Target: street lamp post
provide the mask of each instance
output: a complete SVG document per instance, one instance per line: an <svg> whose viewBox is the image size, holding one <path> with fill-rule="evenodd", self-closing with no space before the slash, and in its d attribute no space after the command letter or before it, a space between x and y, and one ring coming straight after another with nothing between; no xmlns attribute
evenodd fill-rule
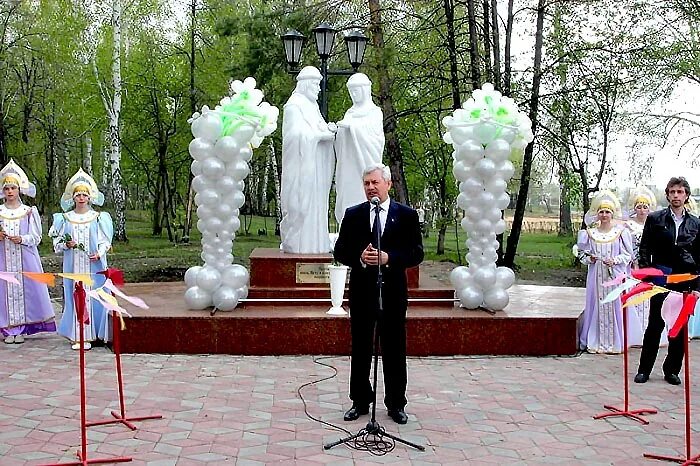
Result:
<svg viewBox="0 0 700 466"><path fill-rule="evenodd" d="M312 30L317 53L321 61L321 67L320 71L322 78L320 86L320 110L324 120L328 121L328 75L350 75L355 73L363 61L368 38L360 32L355 30L348 33L343 37L347 47L348 59L353 70L328 70L328 60L332 52L336 31L329 23L323 22ZM298 74L302 51L306 38L299 32L290 28L281 38L284 46L286 60L288 64L288 72L292 74Z"/></svg>

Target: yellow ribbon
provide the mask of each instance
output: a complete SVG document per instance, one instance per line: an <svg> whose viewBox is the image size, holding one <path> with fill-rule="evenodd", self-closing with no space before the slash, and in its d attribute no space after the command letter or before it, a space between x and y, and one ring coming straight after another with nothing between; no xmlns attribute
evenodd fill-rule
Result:
<svg viewBox="0 0 700 466"><path fill-rule="evenodd" d="M101 299L113 305L114 306L118 306L118 303L115 297L101 289L97 289L99 290L96 290Z"/></svg>
<svg viewBox="0 0 700 466"><path fill-rule="evenodd" d="M78 281L82 281L85 285L90 286L94 285L94 281L91 274L69 273L58 273L57 275L70 280Z"/></svg>
<svg viewBox="0 0 700 466"><path fill-rule="evenodd" d="M636 305L651 298L652 296L669 291L662 287L656 286L650 290L640 293L634 296L627 300L623 306L623 308Z"/></svg>

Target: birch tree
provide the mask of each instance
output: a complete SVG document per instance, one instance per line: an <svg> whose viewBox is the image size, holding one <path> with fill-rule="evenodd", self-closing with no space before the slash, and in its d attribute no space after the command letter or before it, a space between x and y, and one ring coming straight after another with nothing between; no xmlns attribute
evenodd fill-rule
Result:
<svg viewBox="0 0 700 466"><path fill-rule="evenodd" d="M111 84L109 85L101 79L94 56L92 61L95 78L100 90L100 95L106 112L108 125L106 153L109 161L110 191L115 210L114 238L118 241L128 241L126 230L126 196L123 184L121 162L120 118L122 102L121 50L122 46L122 16L123 10L121 0L112 0L111 7L112 48L111 71Z"/></svg>

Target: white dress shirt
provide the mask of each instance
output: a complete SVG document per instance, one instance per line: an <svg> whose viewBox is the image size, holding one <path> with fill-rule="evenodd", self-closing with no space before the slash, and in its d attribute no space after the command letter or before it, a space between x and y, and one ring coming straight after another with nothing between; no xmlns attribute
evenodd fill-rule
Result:
<svg viewBox="0 0 700 466"><path fill-rule="evenodd" d="M388 213L388 209L390 204L390 199L388 196L385 201L379 204L380 209L379 214L380 218L381 230L382 234L383 234L385 227ZM374 206L370 204L370 232L372 229L374 224L376 212Z"/></svg>
<svg viewBox="0 0 700 466"><path fill-rule="evenodd" d="M680 217L676 216L676 215L672 209L669 209L671 213L673 221L674 221L675 225L675 235L674 242L677 243L678 233L679 233L679 229L685 217L686 211L684 208L683 212Z"/></svg>

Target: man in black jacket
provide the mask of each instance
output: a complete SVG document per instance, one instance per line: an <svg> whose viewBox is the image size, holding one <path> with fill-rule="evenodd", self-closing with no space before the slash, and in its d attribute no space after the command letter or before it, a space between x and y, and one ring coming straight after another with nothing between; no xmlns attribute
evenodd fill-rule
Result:
<svg viewBox="0 0 700 466"><path fill-rule="evenodd" d="M345 213L334 249L334 257L340 262L351 267L349 290L352 346L351 355L350 394L353 404L343 417L347 422L369 412L369 406L374 398L369 376L371 366L375 323L379 332L385 385L385 395L384 402L390 417L399 424L405 424L408 418L404 410L407 401L405 394L407 382L406 357L406 336L405 327L408 298L407 291L406 269L418 265L423 259L423 249L418 215L414 209L390 200L391 175L388 167L378 164L365 169L363 175L363 186L368 201L377 198L380 209L377 220L373 204L367 202L348 208ZM383 278L382 294L383 312L379 311L378 269L380 264ZM377 227L382 232L379 251L373 233Z"/></svg>
<svg viewBox="0 0 700 466"><path fill-rule="evenodd" d="M690 187L686 179L673 177L668 182L665 191L669 206L668 208L649 214L645 224L639 248L639 267L654 267L662 270L666 273L698 273L700 262L699 246L700 240L698 233L700 229L700 221L685 209L690 195ZM638 372L634 379L635 383L644 383L648 380L658 353L660 337L664 327L664 322L661 316L661 307L668 293L662 293L651 297L649 320L644 337ZM669 338L668 354L663 364L664 380L673 385L679 385L681 381L678 375L681 369L684 353L684 340L687 336L687 325L675 338ZM697 290L697 280L675 284L668 284L667 288L681 292Z"/></svg>

